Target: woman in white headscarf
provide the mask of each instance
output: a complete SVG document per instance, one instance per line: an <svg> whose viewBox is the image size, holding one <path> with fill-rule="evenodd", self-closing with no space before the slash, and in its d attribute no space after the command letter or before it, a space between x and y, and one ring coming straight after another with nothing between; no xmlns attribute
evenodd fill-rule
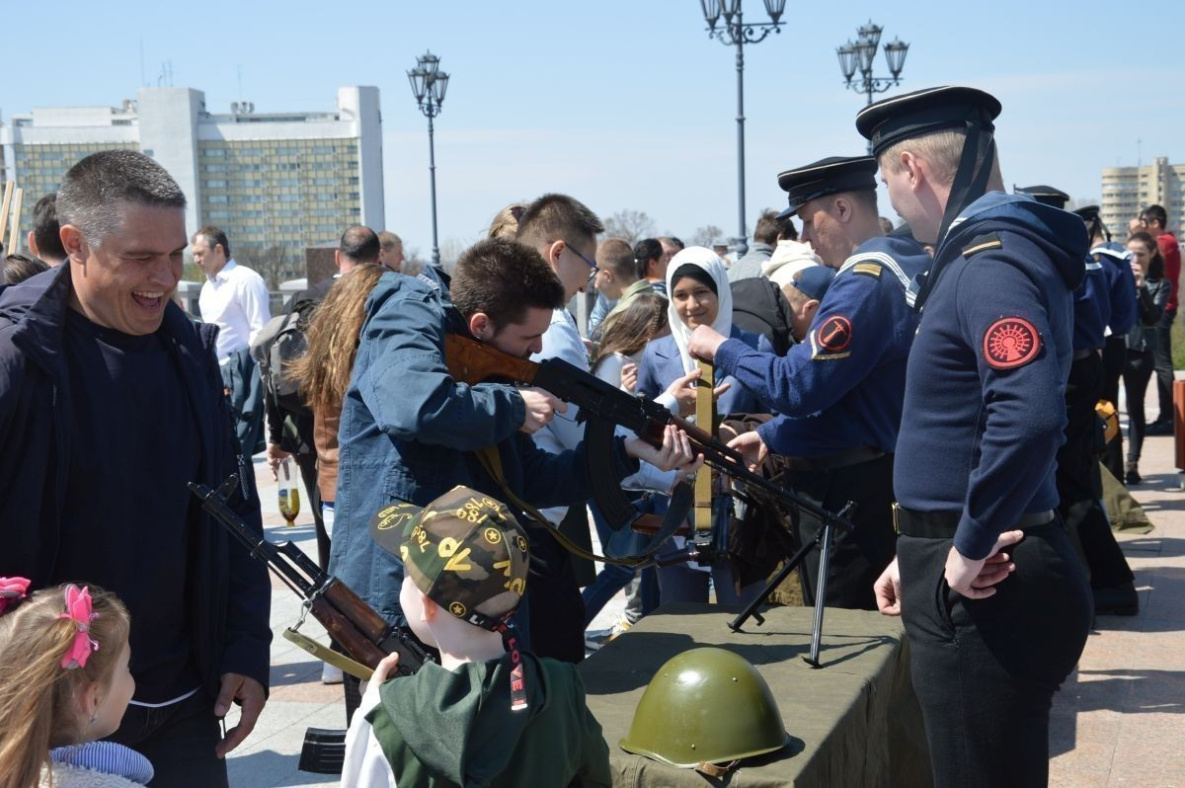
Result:
<svg viewBox="0 0 1185 788"><path fill-rule="evenodd" d="M637 393L669 403L668 387L698 367L686 349L692 332L698 325L709 325L724 336L740 340L757 349L759 336L732 325L732 298L724 264L712 250L702 247L689 247L676 254L668 266L667 289L670 299L668 311L671 334L648 343L638 370ZM718 602L735 604L761 590L762 583L753 584L737 594L727 562L722 560L711 566L683 563L659 568L658 575L662 602L707 602L710 580L714 581ZM761 407L755 397L732 378L716 376L715 385L731 384L717 399L717 414L760 412ZM710 432L713 425L700 425ZM681 546L683 540L676 540L676 546ZM657 508L665 512L665 505Z"/></svg>

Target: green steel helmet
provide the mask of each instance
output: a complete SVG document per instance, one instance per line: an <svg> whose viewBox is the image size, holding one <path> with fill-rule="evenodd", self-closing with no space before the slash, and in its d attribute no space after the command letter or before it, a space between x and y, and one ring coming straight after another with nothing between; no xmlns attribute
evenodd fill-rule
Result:
<svg viewBox="0 0 1185 788"><path fill-rule="evenodd" d="M721 764L776 751L789 741L775 700L766 682L750 662L732 652L721 648L703 647L683 652L666 662L649 683L638 705L629 732L619 745L628 752L649 757L682 768L700 768L710 764Z"/></svg>

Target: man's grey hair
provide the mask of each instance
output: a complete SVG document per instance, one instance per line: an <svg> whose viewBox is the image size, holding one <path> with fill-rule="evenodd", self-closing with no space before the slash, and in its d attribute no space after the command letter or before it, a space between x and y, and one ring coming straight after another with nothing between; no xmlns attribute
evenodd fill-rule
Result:
<svg viewBox="0 0 1185 788"><path fill-rule="evenodd" d="M378 233L379 240L381 249L385 251L389 251L397 246L402 247L402 240L398 235L392 232L384 230Z"/></svg>
<svg viewBox="0 0 1185 788"><path fill-rule="evenodd" d="M64 176L58 191L57 208L60 224L78 226L89 245L98 248L105 239L121 230L124 208L128 205L162 208L185 209L186 199L177 183L162 166L144 154L128 150L107 150L92 154L77 162Z"/></svg>

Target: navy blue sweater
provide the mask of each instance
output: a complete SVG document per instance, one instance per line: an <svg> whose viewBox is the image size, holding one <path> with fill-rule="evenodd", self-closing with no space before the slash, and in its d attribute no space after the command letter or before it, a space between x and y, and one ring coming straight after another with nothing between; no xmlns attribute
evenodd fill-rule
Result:
<svg viewBox="0 0 1185 788"><path fill-rule="evenodd" d="M1074 293L1074 320L1073 347L1075 351L1100 349L1105 344L1105 329L1110 324L1111 314L1110 285L1102 263L1091 256L1087 256L1085 262L1085 276Z"/></svg>
<svg viewBox="0 0 1185 788"><path fill-rule="evenodd" d="M930 266L931 258L912 238L882 237L867 240L843 265L818 308L807 340L790 348L784 356L754 350L732 339L721 345L715 358L718 366L755 394L763 408L781 415L757 429L764 442L775 453L799 457L823 457L859 447L872 447L889 453L895 450L901 417L907 359L917 326L917 314L905 295L916 277Z"/></svg>
<svg viewBox="0 0 1185 788"><path fill-rule="evenodd" d="M954 544L967 559L985 558L1000 533L1015 525L1022 513L1053 509L1059 500L1054 478L1055 459L1066 421L1064 390L1072 355L1073 314L1072 294L1083 279L1087 240L1083 223L1075 215L1040 204L1030 198L993 192L972 204L937 249L930 289L908 363L904 414L894 469L895 494L900 504L910 510L962 512Z"/></svg>
<svg viewBox="0 0 1185 788"><path fill-rule="evenodd" d="M1106 278L1111 307L1109 325L1112 336L1121 337L1127 334L1136 325L1137 317L1136 286L1126 250L1114 242L1092 247L1090 254L1092 259L1100 265Z"/></svg>

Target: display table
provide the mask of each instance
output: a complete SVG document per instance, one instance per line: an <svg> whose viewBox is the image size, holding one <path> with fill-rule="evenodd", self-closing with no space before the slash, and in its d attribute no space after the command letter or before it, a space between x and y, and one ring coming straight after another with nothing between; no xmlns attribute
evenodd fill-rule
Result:
<svg viewBox="0 0 1185 788"><path fill-rule="evenodd" d="M588 706L602 725L609 746L615 786L788 786L832 788L851 786L929 786L931 781L920 711L909 680L908 646L900 620L873 612L827 609L819 670L802 660L809 653L813 608L785 607L771 608L762 627L750 619L743 633L733 633L726 625L732 618L728 608L695 604L665 605L587 659L579 668L586 686ZM666 661L682 651L701 646L720 646L743 656L758 669L774 693L791 742L779 752L746 761L724 780L714 781L690 769L680 769L623 751L618 744L628 731L636 707L650 679Z"/></svg>

